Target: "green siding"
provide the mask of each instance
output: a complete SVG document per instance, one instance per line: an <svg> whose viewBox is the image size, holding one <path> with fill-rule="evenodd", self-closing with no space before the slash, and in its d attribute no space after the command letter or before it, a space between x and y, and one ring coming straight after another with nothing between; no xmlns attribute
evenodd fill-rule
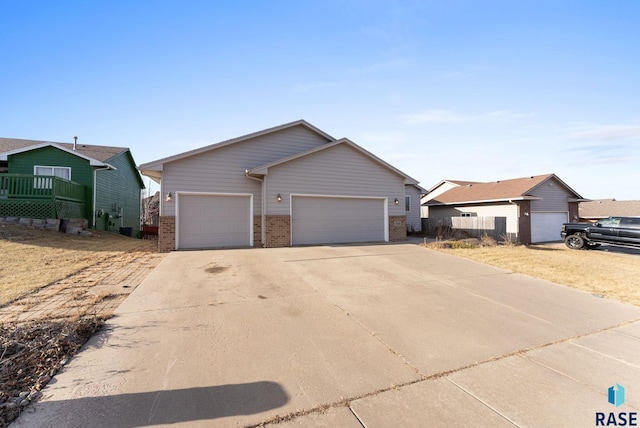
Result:
<svg viewBox="0 0 640 428"><path fill-rule="evenodd" d="M96 198L96 211L108 214L110 218L105 215L96 218L96 228L118 232L120 227L132 227L134 237L138 236L140 221L140 206L141 190L144 186L129 151L125 151L109 159L105 162L113 166L118 170L98 170L96 179L98 192ZM122 218L115 217L122 212Z"/></svg>
<svg viewBox="0 0 640 428"><path fill-rule="evenodd" d="M34 165L50 166L71 167L71 180L85 186L85 196L86 206L91 207L92 202L93 182L93 168L87 160L53 147L45 147L20 153L9 156L8 162L9 166L9 173L22 174L34 174ZM90 208L83 215L89 220L91 215Z"/></svg>

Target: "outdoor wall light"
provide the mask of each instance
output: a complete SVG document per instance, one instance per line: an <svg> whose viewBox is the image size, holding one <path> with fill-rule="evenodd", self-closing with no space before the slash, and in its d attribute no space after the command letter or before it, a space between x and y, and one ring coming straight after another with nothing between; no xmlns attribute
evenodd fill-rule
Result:
<svg viewBox="0 0 640 428"><path fill-rule="evenodd" d="M282 200L282 196L279 194L278 193L276 198L278 202L281 202Z"/></svg>
<svg viewBox="0 0 640 428"><path fill-rule="evenodd" d="M170 192L168 192L166 196L166 201L168 202L172 200L172 193Z"/></svg>
<svg viewBox="0 0 640 428"><path fill-rule="evenodd" d="M399 203L398 197L397 199L396 197L394 201L395 205L398 205Z"/></svg>

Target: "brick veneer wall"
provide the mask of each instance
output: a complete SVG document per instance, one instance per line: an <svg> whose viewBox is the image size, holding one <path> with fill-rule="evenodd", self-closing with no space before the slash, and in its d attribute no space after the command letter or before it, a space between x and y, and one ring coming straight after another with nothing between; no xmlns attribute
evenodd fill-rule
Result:
<svg viewBox="0 0 640 428"><path fill-rule="evenodd" d="M569 202L568 206L569 208L569 222L578 222L579 220L579 207L578 202Z"/></svg>
<svg viewBox="0 0 640 428"><path fill-rule="evenodd" d="M253 221L253 246L256 247L262 247L261 236L261 216L255 216L254 214Z"/></svg>
<svg viewBox="0 0 640 428"><path fill-rule="evenodd" d="M158 252L163 253L169 252L175 249L176 242L175 241L175 216L159 216L158 245Z"/></svg>
<svg viewBox="0 0 640 428"><path fill-rule="evenodd" d="M401 241L406 240L407 233L406 228L406 216L389 216L389 242L397 241Z"/></svg>
<svg viewBox="0 0 640 428"><path fill-rule="evenodd" d="M531 244L531 231L530 200L524 200L519 203L518 210L518 222L519 226L518 235L518 241L522 244L528 245ZM524 215L525 212L530 214L528 215Z"/></svg>
<svg viewBox="0 0 640 428"><path fill-rule="evenodd" d="M290 226L290 216L286 215L273 215L265 217L265 248L280 247L287 247L291 245Z"/></svg>

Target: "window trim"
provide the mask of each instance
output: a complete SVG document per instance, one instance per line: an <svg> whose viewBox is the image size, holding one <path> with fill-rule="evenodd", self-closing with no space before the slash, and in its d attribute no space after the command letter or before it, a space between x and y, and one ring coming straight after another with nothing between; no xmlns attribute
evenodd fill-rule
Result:
<svg viewBox="0 0 640 428"><path fill-rule="evenodd" d="M71 176L72 168L70 167L60 166L38 165L34 165L34 175L47 175L45 174L38 174L37 169L40 168L51 168L52 172L51 176L53 176L69 180L71 181ZM68 171L68 178L65 178L55 174L55 169L66 170Z"/></svg>
<svg viewBox="0 0 640 428"><path fill-rule="evenodd" d="M34 165L33 170L33 175L38 176L51 177L51 176L60 178L65 179L71 181L71 176L72 168L70 167L60 166ZM52 189L52 184L51 179L47 178L34 178L34 188L39 189ZM48 175L42 174L38 174L38 168L49 168L52 170L52 174ZM55 174L56 169L68 171L68 178L61 177Z"/></svg>
<svg viewBox="0 0 640 428"><path fill-rule="evenodd" d="M411 195L405 195L405 212L411 212Z"/></svg>

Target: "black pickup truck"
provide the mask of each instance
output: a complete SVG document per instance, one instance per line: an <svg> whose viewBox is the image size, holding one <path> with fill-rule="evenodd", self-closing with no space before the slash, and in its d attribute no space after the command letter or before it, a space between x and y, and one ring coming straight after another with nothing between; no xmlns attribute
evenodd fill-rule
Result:
<svg viewBox="0 0 640 428"><path fill-rule="evenodd" d="M625 246L640 246L640 217L628 217L616 216L600 220L595 223L566 223L562 225L561 236L567 247L574 249L593 248L597 247L602 243Z"/></svg>

